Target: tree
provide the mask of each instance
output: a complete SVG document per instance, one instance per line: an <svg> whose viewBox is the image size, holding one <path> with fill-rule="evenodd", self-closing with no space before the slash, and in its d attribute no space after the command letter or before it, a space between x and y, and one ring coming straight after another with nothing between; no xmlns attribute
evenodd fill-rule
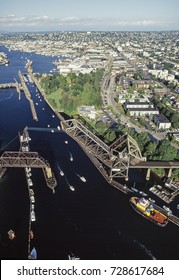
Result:
<svg viewBox="0 0 179 280"><path fill-rule="evenodd" d="M166 139L162 140L161 140L158 145L156 150L157 156L158 159L161 160L166 161L170 161L174 160L177 156L177 152L176 148L170 145L170 141Z"/></svg>
<svg viewBox="0 0 179 280"><path fill-rule="evenodd" d="M145 150L146 148L146 150L144 154L147 158L148 156L150 160L155 153L157 145L157 142L150 142L148 143L147 144Z"/></svg>

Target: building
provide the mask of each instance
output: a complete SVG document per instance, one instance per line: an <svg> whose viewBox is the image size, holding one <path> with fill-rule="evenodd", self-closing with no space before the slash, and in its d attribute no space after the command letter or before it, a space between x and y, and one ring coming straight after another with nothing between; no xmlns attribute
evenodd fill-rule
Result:
<svg viewBox="0 0 179 280"><path fill-rule="evenodd" d="M142 108L146 108L153 107L153 104L151 104L147 102L140 102L134 101L136 102L126 102L125 105L126 109L135 108L140 108L138 109Z"/></svg>
<svg viewBox="0 0 179 280"><path fill-rule="evenodd" d="M171 126L171 122L162 114L156 114L158 115L154 115L153 118L154 123L156 124L158 128L163 130L164 129L169 129Z"/></svg>
<svg viewBox="0 0 179 280"><path fill-rule="evenodd" d="M155 115L159 114L159 113L158 109L152 108L130 108L132 109L128 109L128 111L131 117L132 116L148 116L152 115L156 114Z"/></svg>
<svg viewBox="0 0 179 280"><path fill-rule="evenodd" d="M133 86L134 84L135 88L140 89L149 89L150 86L153 86L153 82L150 80L134 80L132 83Z"/></svg>
<svg viewBox="0 0 179 280"><path fill-rule="evenodd" d="M79 106L78 109L78 114L81 116L87 117L93 119L95 119L97 114L97 112L94 107L95 106L89 106L85 105L83 106Z"/></svg>

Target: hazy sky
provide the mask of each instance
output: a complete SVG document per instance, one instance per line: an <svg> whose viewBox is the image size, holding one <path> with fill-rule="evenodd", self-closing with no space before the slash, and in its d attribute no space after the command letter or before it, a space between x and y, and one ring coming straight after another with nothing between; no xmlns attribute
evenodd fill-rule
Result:
<svg viewBox="0 0 179 280"><path fill-rule="evenodd" d="M144 31L153 30L179 30L179 0L28 0L1 0L0 9L0 31L45 31L78 30L115 30L113 31L140 30Z"/></svg>

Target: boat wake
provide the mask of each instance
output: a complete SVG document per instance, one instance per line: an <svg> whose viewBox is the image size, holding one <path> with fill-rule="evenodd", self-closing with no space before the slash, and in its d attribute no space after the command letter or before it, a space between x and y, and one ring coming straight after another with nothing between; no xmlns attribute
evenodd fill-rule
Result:
<svg viewBox="0 0 179 280"><path fill-rule="evenodd" d="M11 93L10 96L7 96L3 98L0 98L0 102L1 102L11 99L14 93Z"/></svg>
<svg viewBox="0 0 179 280"><path fill-rule="evenodd" d="M156 258L152 253L145 245L141 243L137 240L132 238L131 236L127 235L120 231L118 231L118 236L119 234L120 238L122 241L123 242L127 244L130 244L130 247L133 247L133 251L134 250L138 252L139 255L141 250L142 255L144 253L146 257L150 258L148 259L156 260Z"/></svg>
<svg viewBox="0 0 179 280"><path fill-rule="evenodd" d="M145 252L152 260L156 260L155 256L154 256L150 250L143 244L136 240L134 240L134 244L137 244L138 248L139 246L144 252L145 250Z"/></svg>

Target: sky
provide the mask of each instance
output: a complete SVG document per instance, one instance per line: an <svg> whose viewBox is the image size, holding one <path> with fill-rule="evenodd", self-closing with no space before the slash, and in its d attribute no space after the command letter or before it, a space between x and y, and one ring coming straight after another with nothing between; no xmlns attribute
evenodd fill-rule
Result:
<svg viewBox="0 0 179 280"><path fill-rule="evenodd" d="M18 31L28 32L31 31L152 31L175 30L179 30L179 0L1 0L0 7L0 31Z"/></svg>

